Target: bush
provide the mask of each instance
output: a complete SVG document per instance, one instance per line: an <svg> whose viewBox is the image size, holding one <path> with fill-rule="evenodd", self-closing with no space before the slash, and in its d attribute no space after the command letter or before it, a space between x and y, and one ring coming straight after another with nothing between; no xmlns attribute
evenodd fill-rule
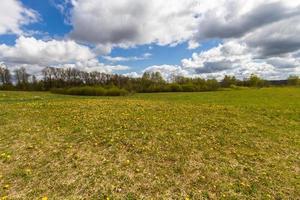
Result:
<svg viewBox="0 0 300 200"><path fill-rule="evenodd" d="M174 83L175 84L171 84L170 87L170 91L173 92L182 92L183 89L182 89L181 85Z"/></svg>
<svg viewBox="0 0 300 200"><path fill-rule="evenodd" d="M101 87L74 87L72 88L64 88L52 89L51 91L52 93L61 94L71 95L86 96L124 96L128 94L128 91L124 89L120 89L115 87L111 88L105 89Z"/></svg>
<svg viewBox="0 0 300 200"><path fill-rule="evenodd" d="M210 91L214 91L218 90L220 86L217 80L213 79L210 79L206 81L207 90Z"/></svg>
<svg viewBox="0 0 300 200"><path fill-rule="evenodd" d="M115 87L113 88L107 89L105 94L107 95L105 96L124 96L128 94L128 91L124 89L120 89Z"/></svg>
<svg viewBox="0 0 300 200"><path fill-rule="evenodd" d="M193 84L185 84L183 85L182 86L182 91L185 92L195 92L195 88Z"/></svg>
<svg viewBox="0 0 300 200"><path fill-rule="evenodd" d="M300 78L297 76L290 76L288 79L288 85L294 86L299 85L300 85Z"/></svg>

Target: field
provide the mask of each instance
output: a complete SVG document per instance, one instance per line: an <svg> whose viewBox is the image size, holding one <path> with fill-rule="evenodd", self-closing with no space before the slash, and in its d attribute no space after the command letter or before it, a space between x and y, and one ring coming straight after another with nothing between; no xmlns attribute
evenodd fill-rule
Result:
<svg viewBox="0 0 300 200"><path fill-rule="evenodd" d="M0 92L0 199L93 199L300 199L300 88L265 88L196 93L185 93L137 94L125 97L80 97L57 95L48 93Z"/></svg>

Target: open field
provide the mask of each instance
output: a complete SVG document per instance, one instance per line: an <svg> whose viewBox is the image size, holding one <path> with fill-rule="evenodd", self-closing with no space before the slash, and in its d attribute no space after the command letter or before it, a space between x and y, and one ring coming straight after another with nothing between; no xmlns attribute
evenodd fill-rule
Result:
<svg viewBox="0 0 300 200"><path fill-rule="evenodd" d="M141 94L125 97L80 97L57 95L48 93L0 92L0 196L9 199L41 199L45 197L51 199L201 199L300 199L300 88L267 88L198 93Z"/></svg>

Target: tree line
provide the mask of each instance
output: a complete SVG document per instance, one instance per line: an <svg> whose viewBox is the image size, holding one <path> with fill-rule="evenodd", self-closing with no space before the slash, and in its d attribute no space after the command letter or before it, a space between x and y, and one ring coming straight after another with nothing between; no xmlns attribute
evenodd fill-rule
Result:
<svg viewBox="0 0 300 200"><path fill-rule="evenodd" d="M0 66L0 89L5 90L43 91L49 91L53 89L66 88L83 87L90 86L88 87L118 88L126 90L130 92L150 93L151 92L187 92L210 91L218 90L219 88L242 87L263 87L275 85L300 85L300 80L298 76L290 76L288 80L276 81L270 81L264 80L253 74L247 79L243 80L239 80L232 76L226 76L220 81L213 79L191 78L179 76L174 76L171 81L166 81L159 72L145 72L142 77L134 78L116 74L110 74L98 72L87 72L72 68L62 68L46 67L41 72L42 76L38 78L34 75L29 75L24 67L14 70L12 74L8 68Z"/></svg>

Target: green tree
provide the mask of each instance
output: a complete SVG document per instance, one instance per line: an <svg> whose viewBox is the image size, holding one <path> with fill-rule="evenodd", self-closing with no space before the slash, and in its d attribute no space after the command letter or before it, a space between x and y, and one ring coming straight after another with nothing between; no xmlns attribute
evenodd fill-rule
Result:
<svg viewBox="0 0 300 200"><path fill-rule="evenodd" d="M237 85L237 81L235 77L234 76L230 76L226 75L225 76L221 82L221 86L227 88L232 86L233 85Z"/></svg>
<svg viewBox="0 0 300 200"><path fill-rule="evenodd" d="M249 79L248 81L248 85L251 87L263 87L265 85L265 81L256 75L254 74L252 74Z"/></svg>
<svg viewBox="0 0 300 200"><path fill-rule="evenodd" d="M164 80L160 72L154 72L152 73L151 73L150 77L151 81L153 81L155 83L164 83Z"/></svg>

